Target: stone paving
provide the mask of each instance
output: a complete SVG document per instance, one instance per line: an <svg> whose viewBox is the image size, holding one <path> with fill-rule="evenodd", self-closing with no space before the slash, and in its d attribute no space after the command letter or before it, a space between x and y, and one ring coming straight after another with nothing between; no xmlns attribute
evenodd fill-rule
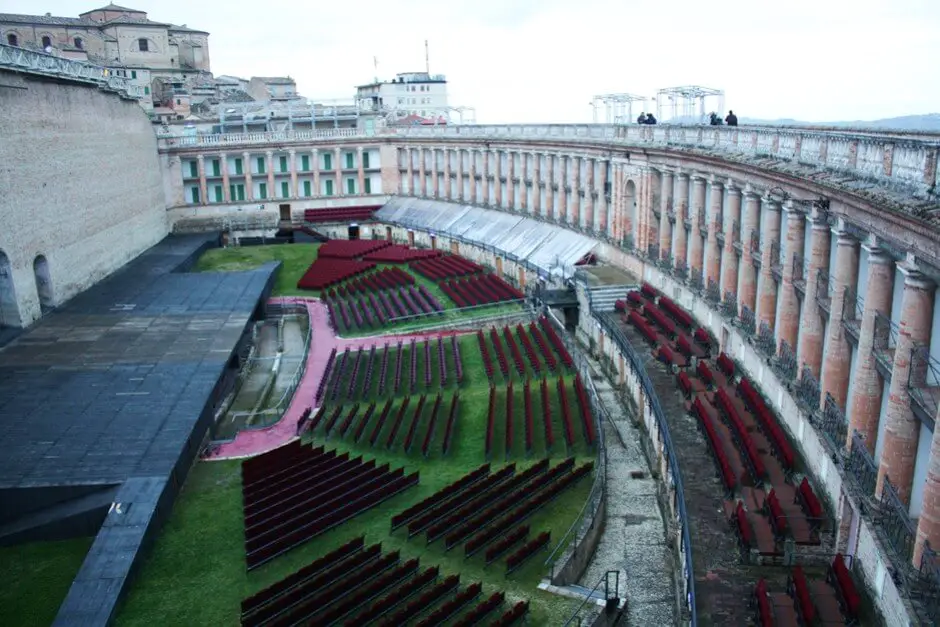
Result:
<svg viewBox="0 0 940 627"><path fill-rule="evenodd" d="M673 572L674 560L665 538L665 524L657 499L657 482L651 477L649 466L640 446L641 432L634 424L609 381L601 372L599 364L591 360L594 384L603 403L610 413L614 423L605 420L603 425L608 453L607 478L607 515L604 531L594 555L579 583L590 590L610 570L620 571L620 594L627 597L628 610L626 616L628 625L676 625L676 598Z"/></svg>

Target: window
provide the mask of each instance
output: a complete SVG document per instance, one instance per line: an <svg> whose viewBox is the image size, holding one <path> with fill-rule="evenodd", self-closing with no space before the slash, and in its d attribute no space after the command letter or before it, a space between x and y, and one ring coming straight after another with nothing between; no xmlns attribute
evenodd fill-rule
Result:
<svg viewBox="0 0 940 627"><path fill-rule="evenodd" d="M215 202L219 203L223 202L223 189L221 185L214 186Z"/></svg>
<svg viewBox="0 0 940 627"><path fill-rule="evenodd" d="M332 180L328 180L326 181L325 182L325 195L330 196L332 196L334 192L333 191L333 182Z"/></svg>
<svg viewBox="0 0 940 627"><path fill-rule="evenodd" d="M212 166L213 176L221 176L220 160L214 159L212 162Z"/></svg>
<svg viewBox="0 0 940 627"><path fill-rule="evenodd" d="M191 161L189 162L190 168L190 175L193 179L194 178L198 177L198 166L196 161Z"/></svg>
<svg viewBox="0 0 940 627"><path fill-rule="evenodd" d="M257 171L260 175L265 173L265 162L264 157L258 157L257 160Z"/></svg>
<svg viewBox="0 0 940 627"><path fill-rule="evenodd" d="M347 194L356 194L356 180L351 178L347 179Z"/></svg>
<svg viewBox="0 0 940 627"><path fill-rule="evenodd" d="M242 162L241 158L236 158L234 159L235 171L236 175L243 175Z"/></svg>
<svg viewBox="0 0 940 627"><path fill-rule="evenodd" d="M302 155L301 160L301 170L306 172L310 170L310 159L309 155Z"/></svg>
<svg viewBox="0 0 940 627"><path fill-rule="evenodd" d="M325 153L324 156L324 170L331 170L332 168L332 158L331 160L332 155L329 153Z"/></svg>
<svg viewBox="0 0 940 627"><path fill-rule="evenodd" d="M286 180L281 183L281 198L289 198L290 196L289 184Z"/></svg>
<svg viewBox="0 0 940 627"><path fill-rule="evenodd" d="M194 187L192 188L191 189L191 200L192 204L199 204L199 189L198 187Z"/></svg>
<svg viewBox="0 0 940 627"><path fill-rule="evenodd" d="M41 40L42 42L42 46L44 49L52 46L52 42L51 37L47 36L43 36Z"/></svg>
<svg viewBox="0 0 940 627"><path fill-rule="evenodd" d="M16 34L11 33L7 35L7 41L8 45L13 46L18 46L18 38Z"/></svg>
<svg viewBox="0 0 940 627"><path fill-rule="evenodd" d="M280 172L284 173L288 171L287 164L287 157L285 156L280 156L279 159Z"/></svg>
<svg viewBox="0 0 940 627"><path fill-rule="evenodd" d="M372 193L371 186L371 181L369 178L365 178L364 181L364 193L366 194L370 194Z"/></svg>
<svg viewBox="0 0 940 627"><path fill-rule="evenodd" d="M150 87L146 86L145 85L144 90L145 95L150 95Z"/></svg>
<svg viewBox="0 0 940 627"><path fill-rule="evenodd" d="M348 169L351 169L355 167L354 162L354 157L353 153L349 152L348 151L345 155L346 159L346 166L344 166Z"/></svg>
<svg viewBox="0 0 940 627"><path fill-rule="evenodd" d="M176 99L176 105L181 105L181 101L180 99Z"/></svg>
<svg viewBox="0 0 940 627"><path fill-rule="evenodd" d="M144 52L150 51L149 50L148 40L145 38L138 38L138 45L139 51Z"/></svg>
<svg viewBox="0 0 940 627"><path fill-rule="evenodd" d="M244 192L244 185L240 184L230 184L230 195L232 200L244 201L245 197Z"/></svg>
<svg viewBox="0 0 940 627"><path fill-rule="evenodd" d="M369 162L369 152L365 151L362 154L362 158L363 168L368 168L370 167Z"/></svg>
<svg viewBox="0 0 940 627"><path fill-rule="evenodd" d="M75 37L73 41L74 47L78 49L83 49L83 39L79 37Z"/></svg>
<svg viewBox="0 0 940 627"><path fill-rule="evenodd" d="M132 79L136 79L137 77L137 72L134 70L132 70L131 73L131 77Z"/></svg>
<svg viewBox="0 0 940 627"><path fill-rule="evenodd" d="M306 198L307 197L311 196L311 183L309 180L305 180L304 182L303 180L303 194Z"/></svg>
<svg viewBox="0 0 940 627"><path fill-rule="evenodd" d="M259 196L262 200L267 198L267 188L266 183L260 183L259 186Z"/></svg>

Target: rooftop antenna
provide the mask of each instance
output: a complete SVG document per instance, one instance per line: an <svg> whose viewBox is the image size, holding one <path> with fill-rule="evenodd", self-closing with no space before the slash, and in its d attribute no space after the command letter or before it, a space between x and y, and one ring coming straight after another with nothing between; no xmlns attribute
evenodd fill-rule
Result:
<svg viewBox="0 0 940 627"><path fill-rule="evenodd" d="M428 40L425 40L426 65L426 73L430 74L429 67L429 55Z"/></svg>
<svg viewBox="0 0 940 627"><path fill-rule="evenodd" d="M372 57L374 61L375 81L377 83L379 82L378 75L378 63L377 56Z"/></svg>

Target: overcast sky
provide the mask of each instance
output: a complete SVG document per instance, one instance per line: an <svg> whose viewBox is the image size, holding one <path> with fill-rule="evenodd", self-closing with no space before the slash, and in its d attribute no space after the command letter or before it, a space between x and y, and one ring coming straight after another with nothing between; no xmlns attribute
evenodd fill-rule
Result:
<svg viewBox="0 0 940 627"><path fill-rule="evenodd" d="M430 71L447 75L451 105L475 106L479 123L590 121L592 95L622 91L650 97L660 88L694 84L726 91L725 104L740 116L821 121L871 119L940 111L940 69L940 0L715 0L444 0L355 0L348 2L305 0L224 1L220 0L128 0L117 3L149 12L149 19L184 24L210 32L210 55L214 74L292 76L303 95L313 98L350 98L356 85L371 81L376 74L372 58L378 58L378 76L386 80L398 72L425 70L424 40L430 40ZM0 0L0 12L37 13L72 16L100 5L77 0Z"/></svg>

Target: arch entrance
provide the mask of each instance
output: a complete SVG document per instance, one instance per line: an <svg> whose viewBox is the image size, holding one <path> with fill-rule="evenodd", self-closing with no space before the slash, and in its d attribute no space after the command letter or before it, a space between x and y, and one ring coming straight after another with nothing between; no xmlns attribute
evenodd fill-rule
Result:
<svg viewBox="0 0 940 627"><path fill-rule="evenodd" d="M7 255L0 249L0 327L17 327L21 326L21 321L14 287L12 271L12 265Z"/></svg>
<svg viewBox="0 0 940 627"><path fill-rule="evenodd" d="M33 267L36 286L42 314L44 314L54 307L54 302L53 289L48 262L44 255L38 255L34 261Z"/></svg>

